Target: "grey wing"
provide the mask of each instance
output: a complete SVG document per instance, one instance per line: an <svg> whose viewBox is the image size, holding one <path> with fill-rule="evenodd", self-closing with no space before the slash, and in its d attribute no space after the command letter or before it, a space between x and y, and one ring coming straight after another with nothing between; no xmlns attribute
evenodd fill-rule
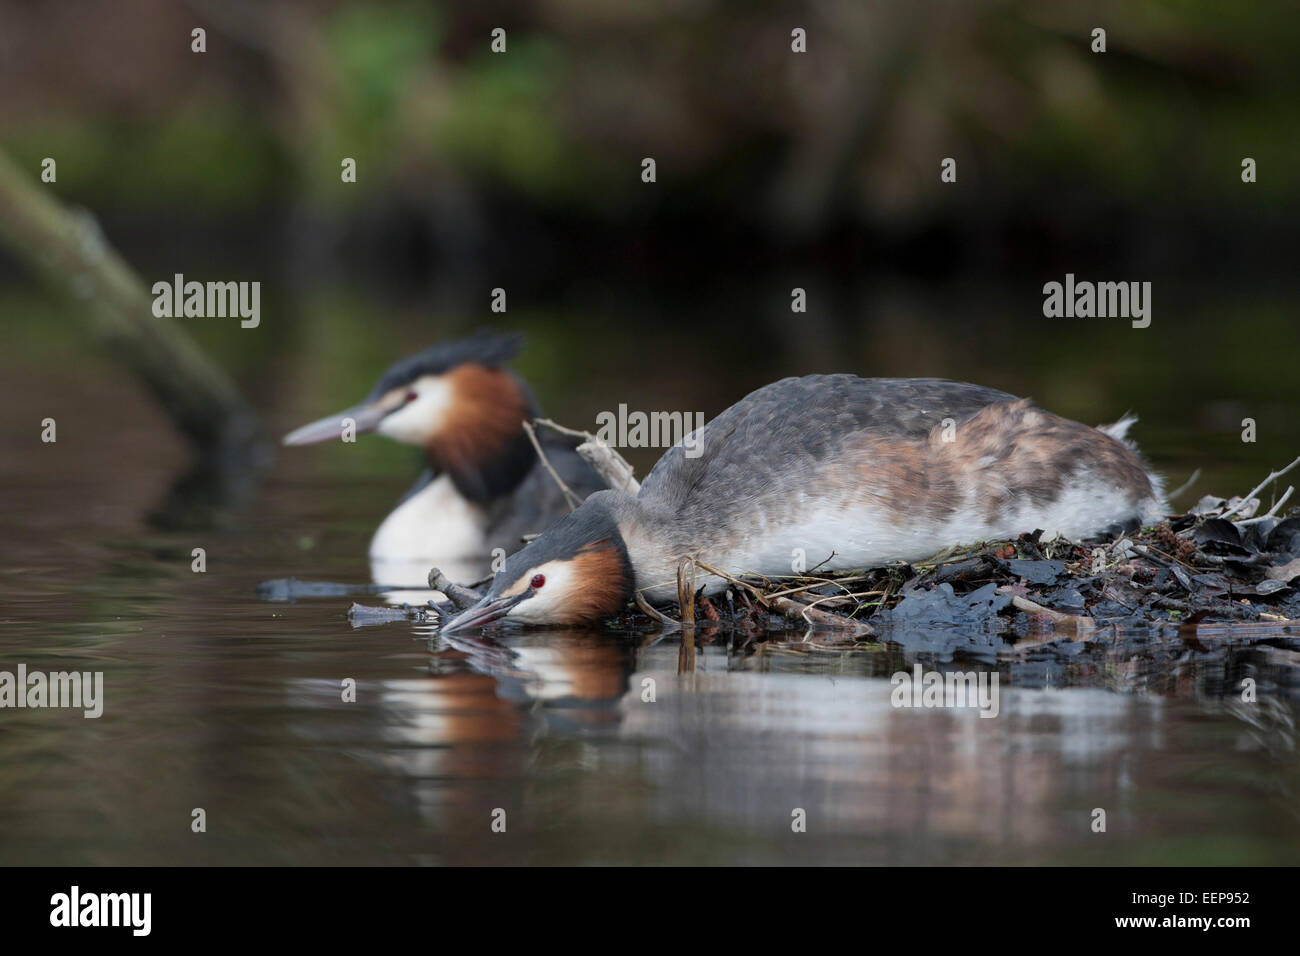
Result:
<svg viewBox="0 0 1300 956"><path fill-rule="evenodd" d="M1019 400L1017 396L984 386L932 378L904 379L857 379L847 376L854 381L846 387L843 397L858 410L856 417L859 427L870 427L880 433L907 438L922 438L945 419L952 418L958 424L989 405Z"/></svg>
<svg viewBox="0 0 1300 956"><path fill-rule="evenodd" d="M640 497L679 512L688 511L692 502L722 494L756 498L803 475L814 476L818 462L825 460L846 437L869 429L883 436L920 439L948 417L959 423L988 405L1017 400L1015 396L986 387L937 379L865 379L850 375L814 375L784 379L757 390L710 421L699 433L669 450L652 469L642 486ZM699 453L691 457L692 439Z"/></svg>

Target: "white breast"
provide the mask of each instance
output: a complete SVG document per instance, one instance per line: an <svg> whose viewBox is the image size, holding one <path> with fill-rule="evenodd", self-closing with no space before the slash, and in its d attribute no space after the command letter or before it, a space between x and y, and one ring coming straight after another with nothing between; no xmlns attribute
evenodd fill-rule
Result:
<svg viewBox="0 0 1300 956"><path fill-rule="evenodd" d="M476 558L486 554L485 531L487 520L482 509L466 499L458 492L448 475L441 475L400 504L382 523L372 539L369 551L372 558L388 560L426 560L431 561Z"/></svg>
<svg viewBox="0 0 1300 956"><path fill-rule="evenodd" d="M1028 500L1017 502L992 517L974 496L952 515L936 520L917 515L897 515L862 503L850 508L832 501L819 501L800 511L797 522L783 521L769 524L759 512L749 519L749 533L738 542L710 542L701 547L698 556L707 564L734 575L750 572L774 577L789 576L814 567L823 572L879 566L898 560L913 562L929 558L947 546L1015 536L1042 528L1044 541L1060 535L1075 541L1103 531L1108 525L1135 516L1149 521L1157 502L1153 499L1134 506L1121 491L1085 477L1077 481L1050 504L1037 505ZM637 571L637 587L647 589L651 601L675 597L676 555L663 555L636 538L628 543ZM700 573L696 583L710 593L723 589L725 581Z"/></svg>
<svg viewBox="0 0 1300 956"><path fill-rule="evenodd" d="M403 502L387 517L373 536L370 547L371 578L377 583L408 589L388 592L383 596L390 602L423 604L433 592L427 590L427 577L431 567L437 566L454 581L473 581L485 575L489 559L485 535L486 519L482 509L460 495L449 477L443 474Z"/></svg>

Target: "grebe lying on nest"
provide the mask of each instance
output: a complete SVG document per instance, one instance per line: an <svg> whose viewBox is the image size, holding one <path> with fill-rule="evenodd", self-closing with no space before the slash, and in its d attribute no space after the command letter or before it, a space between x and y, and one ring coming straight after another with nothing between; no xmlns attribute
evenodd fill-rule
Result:
<svg viewBox="0 0 1300 956"><path fill-rule="evenodd" d="M700 456L688 457L681 442L661 457L636 495L601 490L504 563L483 600L444 625L450 631L502 619L538 624L586 624L618 612L637 588L651 600L674 597L677 564L688 556L729 574L789 575L798 548L812 567L832 571L925 559L949 545L1043 530L1046 537L1086 538L1155 518L1164 508L1161 483L1124 437L1132 418L1099 429L1038 409L1030 401L984 387L935 379L865 379L850 375L815 375L785 379L758 389L710 421L693 440ZM708 594L727 582L710 574L702 581Z"/></svg>

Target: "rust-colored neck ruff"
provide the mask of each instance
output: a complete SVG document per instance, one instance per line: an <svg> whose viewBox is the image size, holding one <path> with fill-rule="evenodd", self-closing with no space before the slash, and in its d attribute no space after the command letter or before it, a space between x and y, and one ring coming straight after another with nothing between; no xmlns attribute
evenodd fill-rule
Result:
<svg viewBox="0 0 1300 956"><path fill-rule="evenodd" d="M462 494L473 501L484 502L512 491L533 466L535 456L521 423L535 413L531 401L516 378L506 370L467 363L452 370L443 377L452 390L452 399L445 419L426 447L427 455L434 467L447 472Z"/></svg>
<svg viewBox="0 0 1300 956"><path fill-rule="evenodd" d="M630 565L620 542L607 538L585 544L573 557L574 580L584 582L581 589L567 596L563 613L566 623L577 624L596 621L617 614L630 597L634 585Z"/></svg>

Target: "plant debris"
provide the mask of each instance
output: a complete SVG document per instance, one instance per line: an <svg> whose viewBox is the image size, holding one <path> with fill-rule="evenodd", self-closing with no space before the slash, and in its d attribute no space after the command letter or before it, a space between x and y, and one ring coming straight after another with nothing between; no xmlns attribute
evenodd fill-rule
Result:
<svg viewBox="0 0 1300 956"><path fill-rule="evenodd" d="M1300 628L1300 508L1288 515L1250 519L1259 502L1206 498L1186 513L1162 523L1116 537L1078 542L1041 540L1041 532L954 549L929 561L849 572L773 578L748 575L734 576L724 597L714 597L699 619L703 629L788 633L793 619L821 627L845 625L844 641L900 640L909 649L948 656L957 651L978 657L995 656L1007 632L1023 636L1045 630L1069 638L1105 627L1178 630L1210 622L1255 622ZM660 608L662 618L678 625L683 615ZM629 615L622 622L633 626L638 615ZM1222 517L1231 510L1237 520Z"/></svg>

